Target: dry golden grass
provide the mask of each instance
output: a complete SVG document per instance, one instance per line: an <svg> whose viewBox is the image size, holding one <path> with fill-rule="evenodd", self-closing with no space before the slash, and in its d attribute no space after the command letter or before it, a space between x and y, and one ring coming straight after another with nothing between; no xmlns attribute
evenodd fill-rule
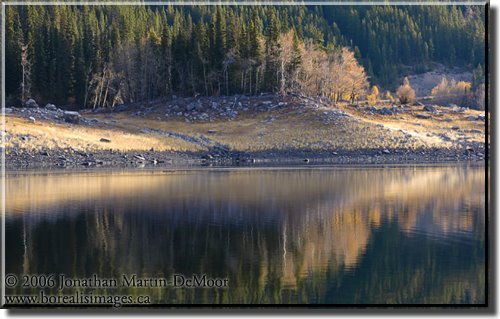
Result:
<svg viewBox="0 0 500 319"><path fill-rule="evenodd" d="M304 150L331 150L382 149L401 148L410 149L436 147L441 148L451 148L460 140L475 142L484 142L485 123L480 121L469 121L464 118L471 115L475 116L485 113L473 110L467 110L463 113L451 113L449 108L437 107L444 115L440 117L434 116L430 119L417 119L416 114L431 114L421 110L421 107L405 107L405 112L391 116L375 115L342 104L339 108L351 116L327 122L323 113L332 109L325 107L303 111L295 108L285 108L267 112L253 113L249 111L241 113L233 120L219 119L212 122L198 122L186 123L183 117L159 120L153 115L149 117L135 117L127 113L97 114L92 116L100 120L99 125L95 127L38 122L34 125L24 119L11 116L7 117L7 133L15 137L29 135L34 137L25 142L16 137L7 143L7 148L18 142L19 147L31 149L62 147L71 147L82 150L112 149L117 151L144 150L196 151L200 150L205 151L205 147L193 143L159 134L145 134L140 130L149 128L184 134L193 137L205 136L217 142L228 146L233 151ZM101 138L111 139L111 143L100 142ZM459 126L460 130L452 130L452 126ZM216 133L207 133L212 129Z"/></svg>
<svg viewBox="0 0 500 319"><path fill-rule="evenodd" d="M292 110L283 110L270 113L260 113L255 115L245 114L232 121L220 120L212 122L198 122L186 124L183 120L169 120L161 121L150 119L143 119L131 118L124 114L117 115L116 119L124 126L133 125L183 133L192 136L206 136L220 143L227 145L234 150L243 151L287 150L292 149L296 150L305 149L319 150L373 148L412 147L420 147L425 145L416 141L406 145L401 144L404 134L400 132L392 132L367 123L353 121L343 124L326 124L319 117L322 111L299 114ZM265 121L271 117L275 119L271 124ZM216 130L214 134L206 134L210 130Z"/></svg>
<svg viewBox="0 0 500 319"><path fill-rule="evenodd" d="M485 123L480 121L470 121L465 118L469 116L477 116L485 112L469 109L464 111L464 113L453 113L450 108L446 107L434 106L443 116L437 116L433 115L430 119L420 119L415 116L418 114L431 114L422 110L421 106L406 106L403 113L397 114L392 116L374 115L356 111L346 106L341 106L346 112L354 114L364 122L383 126L388 129L395 131L401 130L404 132L418 138L428 146L445 147L451 147L457 140L465 138L472 142L484 142L485 136ZM449 137L450 141L444 141L440 136L444 134ZM460 130L451 130L455 126L459 126ZM481 132L470 132L474 129Z"/></svg>
<svg viewBox="0 0 500 319"><path fill-rule="evenodd" d="M293 109L285 109L264 113L241 113L235 121L217 120L213 122L203 122L185 123L183 118L178 119L158 120L150 118L132 118L122 112L114 117L123 127L147 127L186 134L192 136L206 136L220 143L228 145L231 149L240 151L291 150L310 149L314 150L402 148L412 149L430 147L452 147L455 141L464 136L471 141L484 141L484 126L483 122L462 120L469 115L476 115L481 112L469 110L462 114L454 114L446 115L442 118L426 119L417 119L414 115L421 112L416 108L408 113L399 114L394 116L370 115L345 106L343 108L352 117L348 119L342 119L336 122L325 123L323 114L328 108L321 108L317 110L309 110L302 114ZM446 134L451 140L447 142L441 138L440 134ZM460 126L461 131L454 131L450 128L456 125ZM483 133L475 133L467 132L473 129L480 129ZM446 117L452 118L452 122L443 122ZM270 123L265 121L272 117L274 121ZM208 134L208 130L215 130L215 133Z"/></svg>
<svg viewBox="0 0 500 319"><path fill-rule="evenodd" d="M6 141L6 152L16 143L18 147L29 150L36 150L48 148L67 148L71 147L77 150L107 150L112 149L118 151L141 150L148 150L152 148L161 151L197 151L199 148L192 144L176 139L165 137L152 136L145 134L112 128L94 128L86 126L64 124L42 121L38 121L34 124L23 118L11 116L6 116L6 132L11 138ZM100 138L108 138L111 142L100 142ZM22 136L29 136L28 140L24 141L20 138Z"/></svg>

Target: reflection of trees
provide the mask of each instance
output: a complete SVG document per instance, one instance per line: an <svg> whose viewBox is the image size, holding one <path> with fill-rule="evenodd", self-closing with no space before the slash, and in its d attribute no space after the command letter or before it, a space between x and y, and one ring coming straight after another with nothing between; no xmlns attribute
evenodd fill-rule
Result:
<svg viewBox="0 0 500 319"><path fill-rule="evenodd" d="M92 176L85 177L83 195L75 200L71 182L58 198L48 200L39 194L33 201L18 199L12 209L24 214L9 214L7 236L7 271L12 272L64 273L82 277L96 272L101 276L118 276L122 273L136 273L142 276L169 276L175 273L206 273L214 277L229 277L231 285L229 290L193 289L155 290L155 296L168 302L326 302L330 303L443 302L484 302L484 175L482 169L436 168L432 169L383 169L240 172L187 173L159 177L155 175L99 178L94 182L102 192L103 185L110 185L104 196L92 189ZM28 182L16 179L16 186L8 185L12 191ZM115 185L123 193L113 194ZM38 181L31 181L30 187L36 188ZM42 208L47 214L33 214ZM59 212L49 213L53 207Z"/></svg>

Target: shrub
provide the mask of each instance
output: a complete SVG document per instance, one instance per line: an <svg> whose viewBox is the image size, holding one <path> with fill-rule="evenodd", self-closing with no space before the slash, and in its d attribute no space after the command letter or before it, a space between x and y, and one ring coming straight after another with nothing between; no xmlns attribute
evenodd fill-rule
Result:
<svg viewBox="0 0 500 319"><path fill-rule="evenodd" d="M378 86L373 86L371 92L371 94L367 96L367 98L369 105L374 105L376 104L378 99L379 91L377 87Z"/></svg>
<svg viewBox="0 0 500 319"><path fill-rule="evenodd" d="M463 81L456 82L453 78L450 82L446 77L443 77L440 83L433 88L431 93L434 97L435 102L442 105L454 103L462 106L471 107L475 104L471 88L471 83Z"/></svg>
<svg viewBox="0 0 500 319"><path fill-rule="evenodd" d="M414 90L413 90L407 77L405 77L403 83L397 90L397 95L399 99L399 101L403 104L407 104L415 102L416 98L416 95Z"/></svg>
<svg viewBox="0 0 500 319"><path fill-rule="evenodd" d="M385 97L391 102L394 102L395 100L395 99L390 92L391 91L386 91Z"/></svg>

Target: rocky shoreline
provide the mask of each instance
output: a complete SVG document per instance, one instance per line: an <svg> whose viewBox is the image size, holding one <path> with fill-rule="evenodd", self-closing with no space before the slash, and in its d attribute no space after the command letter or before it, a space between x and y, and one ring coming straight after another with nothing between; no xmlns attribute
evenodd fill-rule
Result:
<svg viewBox="0 0 500 319"><path fill-rule="evenodd" d="M298 150L282 151L271 151L248 153L237 152L197 153L161 152L153 151L145 152L131 151L127 152L105 151L84 152L71 149L51 149L35 153L22 150L6 153L6 170L41 169L67 169L100 168L116 169L125 168L151 168L197 166L241 166L296 165L369 165L392 164L427 164L450 163L475 163L480 164L485 162L484 150L480 149L480 144L475 148L454 151L443 149L409 150L398 149L386 150L326 151Z"/></svg>
<svg viewBox="0 0 500 319"><path fill-rule="evenodd" d="M135 121L127 125L144 136L153 136L170 139L192 146L191 151L182 150L160 151L156 148L140 146L142 150L130 151L119 150L112 145L117 138L113 134L97 135L92 147L76 147L72 143L57 144L59 140L52 137L56 144L51 147L40 143L35 149L24 146L37 138L20 129L5 131L6 149L6 170L40 169L123 168L200 166L332 165L427 164L444 163L484 163L489 153L489 145L469 137L482 132L480 128L486 120L484 114L467 114L465 109L454 105L438 110L433 106L418 102L412 107L390 106L351 106L348 113L344 110L328 107L328 101L292 95L284 97L269 94L253 97L241 96L214 98L176 98L169 102L154 101L146 105L123 105L110 112L106 110L84 110L80 113L63 110L50 103L40 108L33 99L26 108L5 108L5 114L13 118L24 119L23 125L50 127L54 124L60 125L64 128L85 128L91 131L115 132L117 125L125 126L116 115L121 114L138 121L153 121L157 124L172 118L186 126L215 121L234 123L240 119L239 114L247 112L250 117L261 114L264 119L255 122L264 130L281 118L309 116L310 126L321 125L325 128L334 126L342 129L340 134L350 134L345 129L362 121L360 116L369 117L362 122L376 130L377 138L400 142L394 144L394 149L381 143L363 147L344 144L345 149L318 142L296 146L293 139L281 141L282 149L270 144L261 151L235 151L228 141L217 140L214 136L225 137L212 128L199 129L203 134L179 132L167 125L164 130L154 126L135 127ZM394 120L397 115L413 116L416 120L435 121L450 129L431 134L425 131L409 134L410 129L403 130L384 127L385 118ZM434 136L435 140L450 141L450 133L457 134L452 146L438 147L420 143L426 147L404 147L419 135ZM461 128L448 117L460 118L462 124L473 128ZM289 127L285 120L283 125L281 129ZM376 116L384 118L374 123ZM397 135L382 135L396 131ZM281 114L287 108L291 113Z"/></svg>

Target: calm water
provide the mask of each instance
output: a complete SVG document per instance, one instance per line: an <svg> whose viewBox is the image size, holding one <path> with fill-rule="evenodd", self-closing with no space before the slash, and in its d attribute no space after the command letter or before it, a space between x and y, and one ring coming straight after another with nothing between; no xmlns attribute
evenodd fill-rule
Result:
<svg viewBox="0 0 500 319"><path fill-rule="evenodd" d="M205 274L209 277L228 278L228 288L117 288L111 293L148 294L154 303L318 303L338 304L415 303L459 303L476 304L485 302L485 167L393 167L389 168L206 170L169 172L11 173L6 182L7 200L6 241L7 250L6 271L15 274L63 274L77 278L85 278L95 273L100 277L120 277L124 274L136 274L142 277L170 277L174 274ZM6 290L10 294L34 292L18 288Z"/></svg>

